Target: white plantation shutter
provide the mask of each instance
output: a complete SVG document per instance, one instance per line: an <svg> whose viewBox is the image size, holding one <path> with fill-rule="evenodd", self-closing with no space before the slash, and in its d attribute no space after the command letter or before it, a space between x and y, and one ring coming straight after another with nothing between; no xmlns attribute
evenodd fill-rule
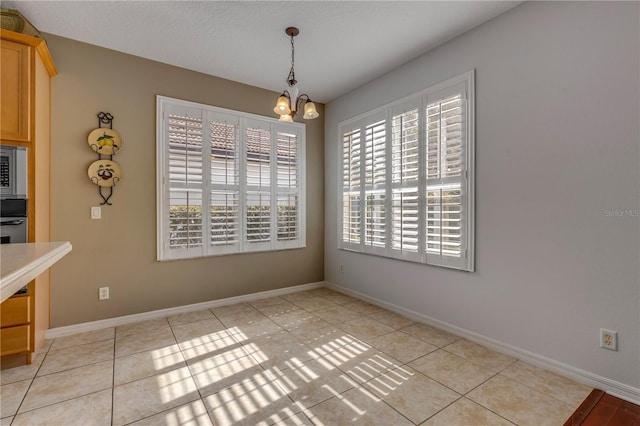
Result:
<svg viewBox="0 0 640 426"><path fill-rule="evenodd" d="M386 177L386 115L382 117L376 117L372 124L364 126L364 152L365 156L364 167L364 194L365 198L364 229L364 238L365 252L375 253L386 246L386 195L385 191Z"/></svg>
<svg viewBox="0 0 640 426"><path fill-rule="evenodd" d="M349 248L359 247L361 242L361 205L360 201L361 193L362 144L362 137L360 128L349 129L343 136L342 141L343 176L342 183L342 193L343 199L342 206L343 210L342 215L342 235L340 239L342 247Z"/></svg>
<svg viewBox="0 0 640 426"><path fill-rule="evenodd" d="M411 260L419 260L419 194L420 172L420 149L419 110L417 106L411 107L395 108L392 111L391 127L392 153L391 169L392 181L391 189L392 205L392 244L393 256Z"/></svg>
<svg viewBox="0 0 640 426"><path fill-rule="evenodd" d="M251 120L246 126L244 136L247 198L245 207L246 227L246 240L247 250L262 250L271 246L272 230L271 166L272 162L271 141L272 135L270 124Z"/></svg>
<svg viewBox="0 0 640 426"><path fill-rule="evenodd" d="M203 164L203 117L200 110L185 108L172 108L167 114L165 132L168 144L168 177L169 183L166 187L167 204L165 207L167 220L165 227L167 233L165 241L167 249L178 251L190 255L200 255L203 251L203 191L204 187Z"/></svg>
<svg viewBox="0 0 640 426"><path fill-rule="evenodd" d="M368 124L355 123L348 129L344 129L342 136L342 158L343 162L341 232L341 247L364 251L370 253L384 252L386 244L387 206L385 188L387 177L386 167L387 149L386 142L387 134L386 114L380 114Z"/></svg>
<svg viewBox="0 0 640 426"><path fill-rule="evenodd" d="M467 241L468 229L468 209L466 209L468 189L468 173L466 165L468 131L467 85L457 84L440 91L429 94L425 97L426 169L426 191L427 205L425 231L427 263L464 269L468 263L469 254Z"/></svg>
<svg viewBox="0 0 640 426"><path fill-rule="evenodd" d="M277 157L276 172L277 186L276 184L277 201L277 241L283 244L288 244L292 241L296 241L300 234L299 213L300 194L299 187L299 172L300 158L299 139L298 134L286 131L276 131L276 153Z"/></svg>
<svg viewBox="0 0 640 426"><path fill-rule="evenodd" d="M219 114L211 114L211 120L209 124L209 129L211 133L210 218L210 244L215 247L212 251L225 252L233 252L238 251L240 242L241 213L240 208L240 189L239 162L240 158L239 143L239 122L236 117Z"/></svg>
<svg viewBox="0 0 640 426"><path fill-rule="evenodd" d="M474 113L473 109L474 75L472 71L388 106L341 123L339 130L342 144L342 194L340 215L339 247L357 251L470 271L474 270L473 235L474 198L473 193L473 133Z"/></svg>
<svg viewBox="0 0 640 426"><path fill-rule="evenodd" d="M266 250L274 250L305 247L304 217L305 213L304 172L304 125L280 123L276 120L158 96L158 148L157 152L158 202L158 259L162 260Z"/></svg>

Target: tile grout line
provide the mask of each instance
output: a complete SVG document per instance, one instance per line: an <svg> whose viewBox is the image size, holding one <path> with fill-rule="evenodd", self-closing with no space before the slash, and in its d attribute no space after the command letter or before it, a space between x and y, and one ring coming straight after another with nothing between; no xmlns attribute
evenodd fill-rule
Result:
<svg viewBox="0 0 640 426"><path fill-rule="evenodd" d="M515 425L517 425L515 422L496 412L490 408L480 403L467 396L476 389L480 387L500 374L500 370L499 372L494 372L494 374L482 382L465 393L463 397L476 404L479 406L484 408L496 415L506 420Z"/></svg>
<svg viewBox="0 0 640 426"><path fill-rule="evenodd" d="M56 372L38 376L38 374L48 356L55 341L55 338L44 352L43 359L34 374L33 378L23 380L31 380L30 384L13 416L11 423L12 425L18 415L31 412L57 404L70 401L89 395L104 391L105 389L98 390L90 393L44 405L21 413L19 412L26 398L28 393L36 379L49 376L53 374L59 373L90 365L94 365L101 362L106 362L104 361L99 361L94 363L90 363L79 367L70 368L65 370L61 370ZM70 347L80 346L82 345L75 345ZM109 339L99 340L101 341L105 341ZM114 341L114 351L115 349L115 339ZM8 383L8 384L17 383L17 382ZM67 347L62 349L68 349Z"/></svg>
<svg viewBox="0 0 640 426"><path fill-rule="evenodd" d="M51 375L68 371L75 369L97 364L102 362L106 362L106 360L96 362L83 365L78 367L70 368L47 374L41 376L37 376L38 372L39 372L48 356L55 340L54 338L51 344L46 351L44 357L35 374L28 389L19 406L12 420L12 425L18 415L19 410L23 403L31 387L37 378L47 377ZM38 410L58 404L63 403L94 394L105 391L107 389L101 389L86 394L58 401L28 410L21 414L32 412ZM99 341L87 343L88 344L106 341L109 339L104 339ZM114 338L114 352L115 350L115 336ZM75 347L80 345L76 345L69 348ZM114 331L114 337L115 335L115 329ZM68 349L67 347L62 349ZM115 359L115 353L114 355L114 361Z"/></svg>
<svg viewBox="0 0 640 426"><path fill-rule="evenodd" d="M44 354L43 359L36 371L23 397L14 414L10 424L13 424L16 418L20 412L20 408L21 408L36 378L38 373L42 367L46 359L50 349L53 344L52 340L51 346L50 344ZM30 410L26 412L33 411L34 410Z"/></svg>
<svg viewBox="0 0 640 426"><path fill-rule="evenodd" d="M29 410L22 412L24 413L19 413L20 415L33 412L42 409L71 401L92 395L102 392L106 391L107 388L103 389L97 390L86 394L58 401L51 403ZM12 424L14 420L19 415L16 413L12 422Z"/></svg>
<svg viewBox="0 0 640 426"><path fill-rule="evenodd" d="M520 360L516 360L516 361L508 366L501 370L498 374L507 379L524 386L531 390L554 399L568 406L572 406L572 404L565 401L559 399L554 396L548 395L524 382L521 381L502 374L506 368L513 366L516 362L524 362ZM590 393L595 388L589 387ZM546 369L542 371L547 371ZM578 405L579 406L580 402Z"/></svg>
<svg viewBox="0 0 640 426"><path fill-rule="evenodd" d="M189 368L185 357L181 347L180 346L172 326L167 317L164 319L166 319L179 351L185 363L185 365L190 376L196 386L196 390L198 393L199 400L203 405L207 413L208 418L213 422L211 418L208 410L206 410L206 406L203 399L194 377ZM125 424L126 425L141 421L142 420L147 419L159 414L173 410L170 408L165 410L142 417ZM132 383L139 380L143 380L146 378L141 378L136 380L125 383L125 384ZM188 402L182 405L190 404L198 400L193 400L195 401ZM113 423L113 415L112 418L112 426L114 426ZM211 313L214 315L214 319L216 314ZM114 367L114 374L115 372L115 365ZM188 322L183 324L189 324ZM149 377L155 377L154 375ZM179 406L173 408L179 408ZM181 324L175 324L178 325L183 325ZM115 356L114 361L115 363Z"/></svg>
<svg viewBox="0 0 640 426"><path fill-rule="evenodd" d="M179 350L188 372L196 387L196 391L198 392L199 399L205 409L207 416L210 420L212 424L215 424L214 420L211 416L208 409L204 399L205 398L202 394L195 378L190 367L181 345L177 338L173 329L173 324L169 323L171 330ZM213 309L207 309L213 316L217 321L224 325L224 324L212 310Z"/></svg>
<svg viewBox="0 0 640 426"><path fill-rule="evenodd" d="M459 398L455 399L455 400L448 404L444 407L424 420L419 424L421 424L433 418L448 408L453 405L457 402L466 397L463 395L458 394L459 396Z"/></svg>
<svg viewBox="0 0 640 426"><path fill-rule="evenodd" d="M56 374L66 372L76 369L93 365L100 363L110 361L107 359L103 359L105 360L100 360L92 362L88 362L88 363L77 366L65 368L52 372L40 375L40 376L35 375L34 379L47 377ZM105 342L108 340L102 340L94 342L87 343L87 345L95 343ZM64 350L73 348L75 347L71 347L66 349ZM39 371L41 367L39 367L38 370ZM76 346L81 346L80 344Z"/></svg>

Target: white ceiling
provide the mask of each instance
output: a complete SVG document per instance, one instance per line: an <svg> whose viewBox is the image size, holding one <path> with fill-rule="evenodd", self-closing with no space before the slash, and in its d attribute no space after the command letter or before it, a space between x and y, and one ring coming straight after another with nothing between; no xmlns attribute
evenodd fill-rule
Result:
<svg viewBox="0 0 640 426"><path fill-rule="evenodd" d="M290 42L283 30L290 25L300 28L300 35L295 38L295 67L298 86L314 100L328 102L500 14L522 2L515 1L225 1L2 1L3 8L17 9L41 31L275 91L284 90L290 66Z"/></svg>

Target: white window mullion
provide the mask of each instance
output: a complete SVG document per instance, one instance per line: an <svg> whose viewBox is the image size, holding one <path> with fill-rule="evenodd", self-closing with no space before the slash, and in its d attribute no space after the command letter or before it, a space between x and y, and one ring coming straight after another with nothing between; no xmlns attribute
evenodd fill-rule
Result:
<svg viewBox="0 0 640 426"><path fill-rule="evenodd" d="M239 134L239 143L238 141L239 151L238 155L241 166L239 176L239 189L240 193L239 200L240 231L239 234L241 250L243 252L247 252L246 221L247 189L247 175L245 169L247 163L246 148L246 141L245 137L247 124L245 118L240 119Z"/></svg>
<svg viewBox="0 0 640 426"><path fill-rule="evenodd" d="M419 113L419 137L420 141L419 148L419 167L418 190L418 197L419 201L418 208L418 215L419 219L418 226L418 244L420 256L420 262L427 263L426 248L426 221L422 218L425 218L427 213L426 186L426 163L427 165L426 133L424 130L426 127L426 121L425 114ZM425 111L426 102L423 96L420 100L419 112Z"/></svg>
<svg viewBox="0 0 640 426"><path fill-rule="evenodd" d="M387 220L385 226L385 233L386 237L385 242L385 256L392 256L392 247L393 243L392 239L393 227L393 218L392 214L393 202L393 196L392 192L393 184L393 166L392 135L391 111L387 110L386 113L386 171L385 180L387 184L385 188L385 209L387 213Z"/></svg>
<svg viewBox="0 0 640 426"><path fill-rule="evenodd" d="M278 164L277 141L277 128L273 123L270 127L270 184L270 199L271 203L270 208L270 248L273 249L278 247L277 235L278 233L278 223L277 219L278 211L278 193L277 189L278 185L278 180L277 168Z"/></svg>
<svg viewBox="0 0 640 426"><path fill-rule="evenodd" d="M211 130L210 126L211 122L210 115L206 114L203 118L202 145L202 168L203 172L202 193L202 231L203 255L208 255L210 251L211 231L211 152L212 148L211 141Z"/></svg>
<svg viewBox="0 0 640 426"><path fill-rule="evenodd" d="M164 259L169 251L169 237L168 233L169 227L169 205L164 201L169 199L169 181L168 177L169 163L166 146L167 146L166 122L168 114L166 104L157 99L156 101L157 105L156 132L158 138L156 152L156 158L158 178L158 192L156 209L157 217L157 259Z"/></svg>
<svg viewBox="0 0 640 426"><path fill-rule="evenodd" d="M358 250L364 252L365 245L366 217L366 187L365 189L366 181L366 152L365 131L364 126L361 126L360 131L360 157L359 161L361 166L359 176L359 186L360 190L359 199L359 214L360 220L359 225L359 232L360 240Z"/></svg>
<svg viewBox="0 0 640 426"><path fill-rule="evenodd" d="M306 247L306 163L306 145L304 136L299 129L296 134L297 136L298 151L297 166L298 185L297 189L299 208L298 206L297 227L299 231L298 238L298 243L300 247Z"/></svg>

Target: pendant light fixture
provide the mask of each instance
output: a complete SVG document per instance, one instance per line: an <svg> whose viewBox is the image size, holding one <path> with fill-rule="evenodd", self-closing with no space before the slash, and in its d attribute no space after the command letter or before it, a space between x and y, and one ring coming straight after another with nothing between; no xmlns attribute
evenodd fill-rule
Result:
<svg viewBox="0 0 640 426"><path fill-rule="evenodd" d="M273 111L280 116L279 120L285 122L293 122L293 119L300 108L304 105L304 119L314 119L319 116L316 107L307 94L298 95L299 91L297 86L297 82L295 78L294 63L294 37L299 34L299 29L294 27L289 27L284 31L291 38L291 68L287 78L287 82L289 89L283 92L278 99Z"/></svg>

